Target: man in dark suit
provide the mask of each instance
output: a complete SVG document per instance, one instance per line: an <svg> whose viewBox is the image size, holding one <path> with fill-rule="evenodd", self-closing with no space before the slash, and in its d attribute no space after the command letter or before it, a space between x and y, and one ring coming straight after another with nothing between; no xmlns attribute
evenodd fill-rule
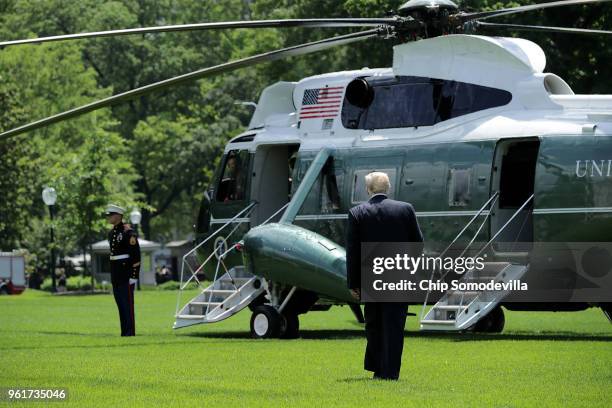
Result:
<svg viewBox="0 0 612 408"><path fill-rule="evenodd" d="M390 185L388 175L381 172L373 172L365 176L366 186L370 200L350 209L348 217L346 254L347 260L347 284L356 301L360 299L361 281L361 242L400 242L423 243L423 237L418 224L414 210L411 204L387 198ZM367 343L364 362L364 369L375 373L373 378L395 380L399 378L404 337L404 329L408 306L405 302L383 302L373 303L367 302L364 307ZM422 250L422 243L417 245Z"/></svg>

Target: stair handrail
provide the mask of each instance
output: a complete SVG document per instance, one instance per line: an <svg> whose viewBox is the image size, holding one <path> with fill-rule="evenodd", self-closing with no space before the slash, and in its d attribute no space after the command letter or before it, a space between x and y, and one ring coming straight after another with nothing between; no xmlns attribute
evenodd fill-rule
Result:
<svg viewBox="0 0 612 408"><path fill-rule="evenodd" d="M495 191L476 213L469 221L464 227L455 237L449 245L440 253L439 258L442 258L446 253L452 246L463 234L478 217L484 212L485 208L491 204L493 200L496 200L499 195L499 191ZM428 299L431 289L428 289L424 301L419 320L422 321L427 304ZM485 219L478 230L476 234L470 242L469 245L472 243L477 235L481 230L484 224L488 218L490 214L490 212L486 215ZM435 266L432 270L430 277L430 281L432 281L436 270ZM442 280L446 274L441 277Z"/></svg>
<svg viewBox="0 0 612 408"><path fill-rule="evenodd" d="M183 258L190 255L220 232L227 226L232 223L243 214L249 210L255 207L259 203L257 201L253 201L233 217L223 225L223 226L216 230L210 235L191 250L184 255Z"/></svg>
<svg viewBox="0 0 612 408"><path fill-rule="evenodd" d="M189 251L182 257L181 268L179 291L177 298L176 313L178 316L182 291L193 278L200 283L196 276L199 271L204 267L216 252L217 252L215 247L210 255L206 259L195 271L192 271L192 276L183 284L184 273L186 260L190 256L201 247L208 242L236 220L246 213L246 214L250 214L253 209L258 205L258 201L252 201L244 208L219 228L212 233L197 245ZM237 229L241 225L247 221L243 221L238 223L230 232L228 235L229 238Z"/></svg>
<svg viewBox="0 0 612 408"><path fill-rule="evenodd" d="M475 240L482 230L490 216L491 216L491 212L487 213L489 214L486 214L482 222L470 241L468 243L466 246L459 255L458 258L461 258L469 249L474 242ZM444 274L441 275L440 279L444 279L447 274L448 274L449 270L446 270ZM494 205L499 197L499 194L491 204L492 205Z"/></svg>
<svg viewBox="0 0 612 408"><path fill-rule="evenodd" d="M203 245L222 230L246 212L250 215L250 211L259 203L257 201L253 201L247 206L221 227L214 232L185 255L183 258L181 273L181 284L183 280L185 258ZM178 313L180 306L180 294L191 280L210 260L217 251L214 249L211 253L193 273L192 271L192 277L179 287L179 295L177 299L176 315ZM230 246L229 248L219 255L219 261L216 268L214 277L212 281L216 281L218 276L219 268L222 259L230 252L241 246L242 241L239 241ZM258 225L265 225L282 211L286 209L290 203L289 201L277 210L262 223ZM226 239L233 235L233 234L242 223L247 221L240 222L231 230ZM223 267L230 278L233 286L237 289L230 271ZM209 313L208 306L205 314Z"/></svg>
<svg viewBox="0 0 612 408"><path fill-rule="evenodd" d="M503 231L518 215L534 197L535 194L532 194L515 212L510 218L494 235L480 250L474 257L475 258L483 252L487 246L491 244ZM459 305L463 307L464 295L463 292L460 298ZM460 256L461 256L468 250L466 248ZM465 276L472 271L467 271ZM471 241L470 244L471 246Z"/></svg>
<svg viewBox="0 0 612 408"><path fill-rule="evenodd" d="M480 250L474 257L475 259L479 255L484 251L486 247L490 245L504 230L517 216L527 205L534 197L536 193L532 193L527 199L515 212L510 218L494 235Z"/></svg>
<svg viewBox="0 0 612 408"><path fill-rule="evenodd" d="M494 242L496 238L500 235L521 212L530 202L535 197L535 193L532 193L526 200L513 214L504 224L493 236L476 254L473 258L477 258L490 244ZM420 321L423 321L422 317L426 306L426 302L425 302L422 309ZM460 299L459 306L463 306L463 299L464 295L462 294ZM426 295L426 301L430 291L429 289ZM471 272L467 271L464 277Z"/></svg>
<svg viewBox="0 0 612 408"><path fill-rule="evenodd" d="M228 225L231 224L235 220L247 210L249 210L248 213L258 204L254 201L248 206L227 222L221 227L213 232L213 233L199 244L186 254L183 256L181 272L181 284L182 282L185 262L187 257L189 256L200 247L211 239L211 238L215 236ZM185 283L181 289L182 289L193 279L199 282L196 276L204 267L213 256L213 255L217 254L216 247L207 258L201 264L196 270L197 271L192 271L192 275ZM226 238L226 240L237 230L240 225L248 221L241 221L235 225Z"/></svg>
<svg viewBox="0 0 612 408"><path fill-rule="evenodd" d="M483 212L488 205L494 200L496 200L499 195L499 191L496 191L493 195L492 194L485 203L470 220L451 242L442 252L440 255L441 258L452 246L463 234L470 226ZM487 217L491 214L489 213ZM480 228L479 231L480 233Z"/></svg>

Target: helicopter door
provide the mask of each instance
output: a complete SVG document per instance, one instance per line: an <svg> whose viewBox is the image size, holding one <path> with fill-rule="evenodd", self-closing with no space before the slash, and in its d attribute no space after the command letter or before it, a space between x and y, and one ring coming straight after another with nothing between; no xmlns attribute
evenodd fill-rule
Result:
<svg viewBox="0 0 612 408"><path fill-rule="evenodd" d="M491 217L491 236L504 228L496 240L496 250L503 252L524 252L529 250L534 239L533 224L533 200L527 204L505 228L504 226L534 192L536 165L540 141L536 139L522 139L518 140L503 140L497 144L492 175L493 189L500 192L499 198L493 209Z"/></svg>
<svg viewBox="0 0 612 408"><path fill-rule="evenodd" d="M251 219L253 225L258 225L262 223L277 212L279 213L270 221L277 221L283 213L277 211L289 202L291 189L293 167L295 163L296 153L299 148L299 144L285 145L262 145L258 146L255 156L253 168L253 176L252 199L258 202Z"/></svg>

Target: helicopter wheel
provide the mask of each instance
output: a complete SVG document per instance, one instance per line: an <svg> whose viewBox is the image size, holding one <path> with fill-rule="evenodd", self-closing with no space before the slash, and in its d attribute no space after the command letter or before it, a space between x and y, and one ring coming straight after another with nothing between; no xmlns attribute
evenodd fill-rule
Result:
<svg viewBox="0 0 612 408"><path fill-rule="evenodd" d="M299 319L297 314L283 314L283 324L280 331L280 337L284 339L294 339L299 337Z"/></svg>
<svg viewBox="0 0 612 408"><path fill-rule="evenodd" d="M283 318L277 310L271 306L267 305L261 305L254 308L252 316L251 315L250 326L251 334L253 338L274 338L279 336Z"/></svg>
<svg viewBox="0 0 612 408"><path fill-rule="evenodd" d="M502 333L505 323L505 318L503 310L500 306L497 306L482 319L474 325L474 332L489 333Z"/></svg>

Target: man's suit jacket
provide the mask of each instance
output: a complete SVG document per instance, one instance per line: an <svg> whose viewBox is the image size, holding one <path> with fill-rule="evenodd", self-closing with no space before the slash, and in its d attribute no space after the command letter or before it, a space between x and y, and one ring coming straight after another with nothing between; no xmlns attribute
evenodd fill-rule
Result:
<svg viewBox="0 0 612 408"><path fill-rule="evenodd" d="M409 203L393 200L382 194L377 194L371 197L369 201L349 209L346 241L347 281L349 289L359 289L361 285L361 242L423 242L423 237L417 221L413 206Z"/></svg>

